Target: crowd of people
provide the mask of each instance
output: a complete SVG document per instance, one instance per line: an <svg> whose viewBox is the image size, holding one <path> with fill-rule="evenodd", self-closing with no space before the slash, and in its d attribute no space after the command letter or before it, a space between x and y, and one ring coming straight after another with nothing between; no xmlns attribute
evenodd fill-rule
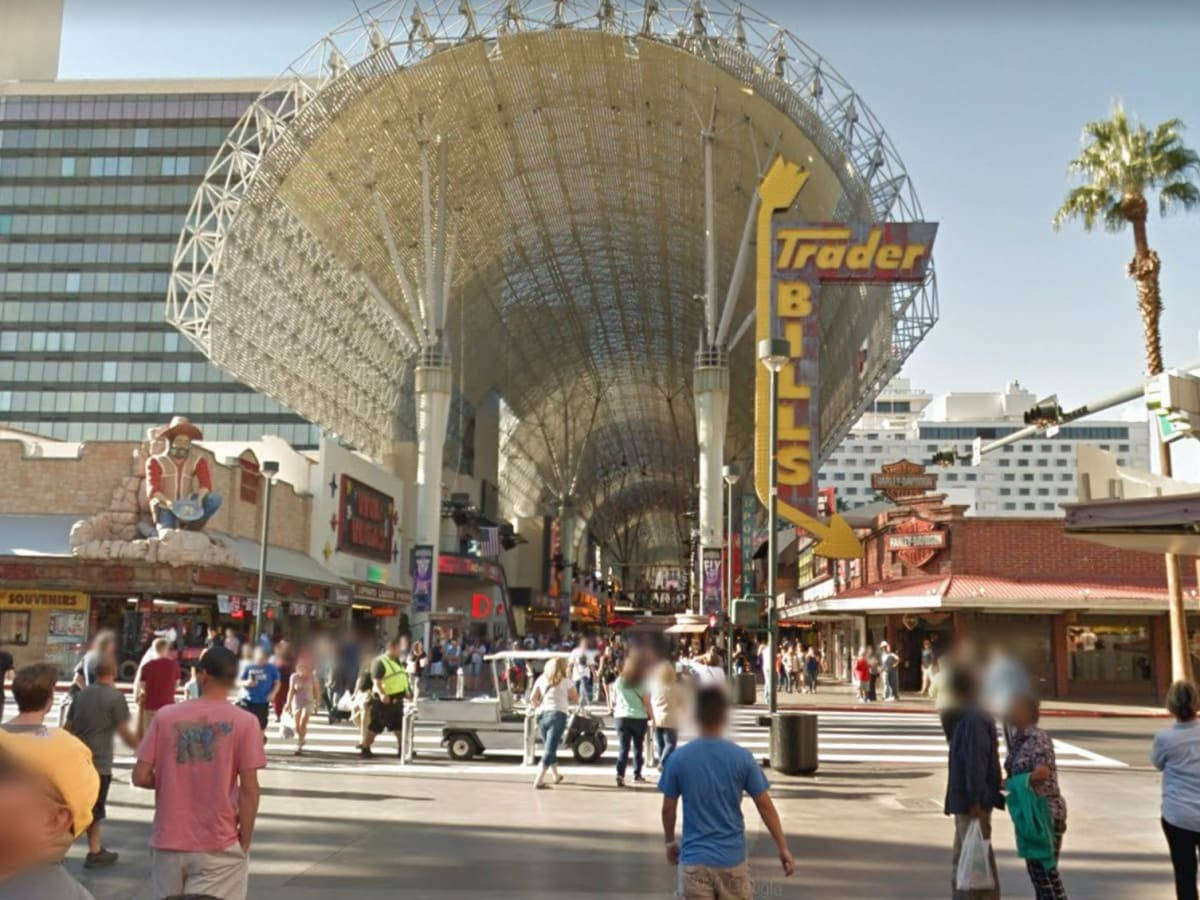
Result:
<svg viewBox="0 0 1200 900"><path fill-rule="evenodd" d="M58 667L43 662L19 668L0 657L0 680L8 680L18 709L0 728L0 898L87 900L91 895L59 865L74 840L86 836L85 868L112 867L120 856L102 840L117 741L136 754L131 783L155 793L151 837L151 883L156 899L192 895L244 899L259 800L258 771L266 766L265 745L276 733L303 754L309 721L323 707L331 718L351 718L361 730L360 753L369 759L379 733L394 732L399 753L406 703L420 695L483 687L482 662L497 649L558 651L539 670L517 653L504 655L503 687L524 698L542 742L533 788L541 791L565 781L557 760L571 712L586 703L604 704L617 732L616 787L647 782L647 768L657 768L667 860L677 867L680 897L752 897L740 798L748 793L776 845L785 875L795 868L762 768L748 751L725 738L729 723L728 666L745 671L760 649L748 638L734 642L732 661L716 646L632 642L621 636L530 636L511 644L437 633L427 654L421 642L393 636L380 651L369 641L250 641L230 631L213 637L195 664L181 673L169 635L155 636L142 658L131 692L118 689L116 638L102 630L77 662L65 700L57 702ZM999 654L981 666L965 644L939 657L926 642L922 657L923 693L932 697L946 735L948 767L944 811L954 822L951 893L956 899L1000 896L992 843L993 813L1007 809L1035 898L1057 900L1068 896L1058 866L1068 822L1052 737L1039 725L1040 704L1020 663ZM1166 699L1176 723L1156 736L1150 760L1162 773L1162 824L1180 898L1196 898L1200 827L1200 690L1189 682L1175 682ZM894 653L884 644L859 654L854 667L860 699L869 703L877 680L886 700L896 696ZM776 671L801 690L813 690L823 659L819 648L784 642ZM683 800L682 838L676 839L679 798Z"/></svg>

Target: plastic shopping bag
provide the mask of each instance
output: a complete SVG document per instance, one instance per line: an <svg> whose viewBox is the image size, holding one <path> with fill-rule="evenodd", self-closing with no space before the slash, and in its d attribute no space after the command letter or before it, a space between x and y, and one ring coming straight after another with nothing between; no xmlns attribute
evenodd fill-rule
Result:
<svg viewBox="0 0 1200 900"><path fill-rule="evenodd" d="M337 701L336 706L337 710L346 713L352 712L354 708L353 695L350 691L345 691Z"/></svg>
<svg viewBox="0 0 1200 900"><path fill-rule="evenodd" d="M282 740L292 740L295 736L295 722L293 714L290 710L285 710L280 718L279 724L280 736Z"/></svg>
<svg viewBox="0 0 1200 900"><path fill-rule="evenodd" d="M991 890L996 887L990 864L990 841L984 838L979 820L973 820L969 826L961 844L959 860L956 872L955 884L957 889L966 891L977 890Z"/></svg>

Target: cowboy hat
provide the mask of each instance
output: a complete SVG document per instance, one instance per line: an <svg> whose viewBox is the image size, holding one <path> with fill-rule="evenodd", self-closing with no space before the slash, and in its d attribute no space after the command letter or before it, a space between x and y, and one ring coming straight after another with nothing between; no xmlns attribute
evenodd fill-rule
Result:
<svg viewBox="0 0 1200 900"><path fill-rule="evenodd" d="M187 436L193 440L202 440L202 434L200 429L183 416L174 416L166 427L159 431L158 438L169 442L176 436L182 434Z"/></svg>

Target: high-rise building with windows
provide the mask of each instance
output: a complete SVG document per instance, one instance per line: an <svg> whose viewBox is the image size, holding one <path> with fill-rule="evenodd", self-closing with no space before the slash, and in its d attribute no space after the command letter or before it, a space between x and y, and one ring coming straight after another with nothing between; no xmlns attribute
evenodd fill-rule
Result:
<svg viewBox="0 0 1200 900"><path fill-rule="evenodd" d="M870 478L885 465L904 460L928 465L936 451L953 448L957 456L969 456L976 436L985 442L1009 435L1024 427L1023 413L1036 404L1038 397L1015 381L999 392L956 392L934 395L912 390L907 379L895 379L879 396L874 407L867 412L820 469L820 487L834 487L839 505L852 508L877 499ZM1061 504L1076 502L1076 446L1082 442L1114 454L1121 465L1149 469L1150 437L1147 422L1089 418L1061 427L1056 434L1015 442L985 456L979 466L971 466L969 459L945 468L929 466L928 471L938 476L937 491L947 493L949 503L967 505L969 515L1037 517L1062 515Z"/></svg>
<svg viewBox="0 0 1200 900"><path fill-rule="evenodd" d="M71 440L139 438L170 414L188 415L213 440L255 439L265 432L278 434L301 448L317 445L318 429L274 401L243 386L213 366L162 321L167 280L183 219L210 160L233 124L266 83L251 79L103 82L54 80L32 63L57 58L57 30L31 27L22 30L55 45L28 55L31 67L6 74L19 80L0 81L0 426ZM22 32L0 20L0 32Z"/></svg>

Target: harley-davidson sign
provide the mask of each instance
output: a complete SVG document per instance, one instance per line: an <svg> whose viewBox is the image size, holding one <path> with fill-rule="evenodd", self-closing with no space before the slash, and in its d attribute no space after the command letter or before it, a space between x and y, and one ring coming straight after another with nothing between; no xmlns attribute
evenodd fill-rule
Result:
<svg viewBox="0 0 1200 900"><path fill-rule="evenodd" d="M886 550L895 552L903 563L912 568L920 568L927 564L938 552L947 546L947 532L939 528L933 523L916 517L905 520L896 525L893 531L886 536Z"/></svg>
<svg viewBox="0 0 1200 900"><path fill-rule="evenodd" d="M904 459L897 462L881 466L881 472L871 474L871 486L873 490L879 491L895 503L904 499L922 495L937 488L937 476L933 474L926 474L926 466Z"/></svg>

